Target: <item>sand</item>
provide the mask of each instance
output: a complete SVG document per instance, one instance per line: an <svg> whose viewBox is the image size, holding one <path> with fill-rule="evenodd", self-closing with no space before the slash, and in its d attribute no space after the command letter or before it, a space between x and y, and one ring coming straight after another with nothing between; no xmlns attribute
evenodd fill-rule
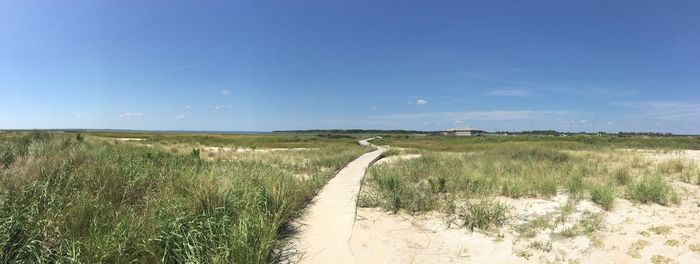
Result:
<svg viewBox="0 0 700 264"><path fill-rule="evenodd" d="M376 208L359 208L350 245L356 263L645 263L667 260L671 263L700 263L700 210L698 206L700 187L678 183L693 193L678 206L644 205L635 204L620 198L611 212L605 212L592 202L585 200L579 201L565 222L539 232L532 238L521 236L516 230L517 226L542 216L556 215L569 198L563 193L549 199L512 199L500 197L501 201L511 206L510 221L505 227L492 231L471 231L448 223L444 215L432 213L415 216L404 214L392 214ZM568 238L556 234L580 220L587 213L601 213L604 217L602 230L591 234L583 234Z"/></svg>
<svg viewBox="0 0 700 264"><path fill-rule="evenodd" d="M405 154L403 155L396 155L383 158L379 160L374 164L378 165L392 163L402 160L407 160L412 159L419 158L422 156L419 154Z"/></svg>
<svg viewBox="0 0 700 264"><path fill-rule="evenodd" d="M478 230L473 232L450 223L445 215L431 213L414 216L403 213L395 214L376 208L358 208L357 216L350 243L351 252L356 263L700 263L700 186L674 181L673 185L682 197L680 205L665 206L654 204L637 204L619 197L611 211L605 211L589 200L574 201L571 213L561 222L554 221L570 198L564 192L547 199L526 198L518 199L498 197L499 201L510 206L509 221L503 228L488 231ZM598 213L602 218L601 229L592 233L582 233L569 238L561 233L585 218ZM700 161L700 151L677 151L673 152L643 152L645 157L652 162L678 158ZM517 228L539 218L551 219L551 225L538 231L531 238L519 233Z"/></svg>
<svg viewBox="0 0 700 264"><path fill-rule="evenodd" d="M314 150L318 148L258 148L252 149L254 148L236 147L204 147L203 150L209 152L219 153L228 152L257 152L264 153L282 151L301 151Z"/></svg>

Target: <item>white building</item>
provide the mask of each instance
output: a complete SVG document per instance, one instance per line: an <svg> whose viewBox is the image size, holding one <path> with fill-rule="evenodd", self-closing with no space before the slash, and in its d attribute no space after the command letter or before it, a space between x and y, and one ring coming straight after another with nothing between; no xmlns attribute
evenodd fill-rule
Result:
<svg viewBox="0 0 700 264"><path fill-rule="evenodd" d="M452 128L454 129L450 129L443 131L443 135L460 136L476 136L483 135L484 131L479 129L471 128Z"/></svg>

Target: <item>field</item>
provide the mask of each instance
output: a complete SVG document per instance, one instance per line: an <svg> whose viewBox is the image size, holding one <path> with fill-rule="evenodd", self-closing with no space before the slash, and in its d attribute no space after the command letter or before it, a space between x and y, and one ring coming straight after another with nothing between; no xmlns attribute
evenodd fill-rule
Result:
<svg viewBox="0 0 700 264"><path fill-rule="evenodd" d="M359 263L388 262L444 263L461 262L626 262L696 262L700 257L700 145L699 137L526 136L456 137L391 134L372 140L372 144L389 146L381 159L367 169L358 199L358 209L348 246ZM333 175L351 161L373 148L357 145L357 140L371 135L298 133L251 135L199 135L156 133L30 133L0 133L0 263L45 263L266 263L290 260L285 256L296 221L304 214L304 208Z"/></svg>
<svg viewBox="0 0 700 264"><path fill-rule="evenodd" d="M539 136L480 137L413 136L387 136L372 142L395 147L385 153L386 158L373 166L365 178L358 205L367 208L359 211L358 221L372 218L372 223L388 222L385 230L377 228L382 224L364 225L364 229L356 229L352 237L361 237L371 233L393 232L407 220L412 223L404 227L405 237L386 243L399 244L423 243L425 234L411 237L409 228L419 233L435 233L432 243L445 242L440 254L424 248L423 252L402 252L418 263L422 257L431 262L439 262L435 255L460 256L463 252L443 253L445 247L462 248L473 241L463 241L463 233L449 229L454 228L488 234L472 250L492 246L491 250L510 253L518 258L510 259L484 254L470 257L480 261L543 261L558 262L590 260L597 256L603 259L615 256L621 262L650 257L632 250L619 256L614 248L629 247L623 241L648 238L634 235L654 233L647 230L662 226L675 231L663 233L667 239L677 242L674 250L656 248L644 253L673 253L676 260L699 260L700 256L692 248L700 242L689 238L700 234L696 221L700 219L700 170L697 165L700 161L698 137L665 138L576 136L563 138ZM628 232L630 237L610 238ZM392 214L379 213L373 208L379 208ZM447 230L434 227L447 223ZM505 246L509 240L513 248ZM581 252L571 248L585 248ZM375 248L386 246L378 243ZM652 221L649 215L656 215Z"/></svg>
<svg viewBox="0 0 700 264"><path fill-rule="evenodd" d="M0 133L0 242L0 263L65 263L267 263L276 259L273 249L281 244L286 224L300 214L302 208L334 173L368 149L358 146L352 138L332 138L309 135L208 135L101 133L74 134L32 133ZM304 148L268 150L270 148Z"/></svg>

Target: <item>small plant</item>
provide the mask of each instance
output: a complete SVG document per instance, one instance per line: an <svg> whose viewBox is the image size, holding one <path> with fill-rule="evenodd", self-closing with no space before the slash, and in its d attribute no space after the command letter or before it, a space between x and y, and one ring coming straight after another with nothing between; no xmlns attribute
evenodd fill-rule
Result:
<svg viewBox="0 0 700 264"><path fill-rule="evenodd" d="M561 235L568 238L573 237L580 235L589 235L595 232L600 229L603 225L603 215L600 213L595 213L585 212L581 217L576 224L562 231L560 234Z"/></svg>
<svg viewBox="0 0 700 264"><path fill-rule="evenodd" d="M676 262L672 259L671 258L659 255L653 255L651 259L651 262L654 264L665 264L674 263Z"/></svg>
<svg viewBox="0 0 700 264"><path fill-rule="evenodd" d="M193 148L190 154L191 157L197 159L201 158L200 157L200 150L195 148L194 150Z"/></svg>
<svg viewBox="0 0 700 264"><path fill-rule="evenodd" d="M670 184L665 181L661 176L657 175L655 176L644 176L636 182L628 186L627 193L630 199L643 203L647 203L654 202L663 205L667 205L672 202L675 203L679 201L677 195Z"/></svg>
<svg viewBox="0 0 700 264"><path fill-rule="evenodd" d="M84 137L81 135L82 134L78 132L76 135L76 139L78 142L82 142L84 141Z"/></svg>
<svg viewBox="0 0 700 264"><path fill-rule="evenodd" d="M615 187L611 185L607 184L597 184L592 187L591 192L591 198L593 202L599 205L608 211L612 209L615 198Z"/></svg>
<svg viewBox="0 0 700 264"><path fill-rule="evenodd" d="M582 175L577 173L578 174L575 174L569 178L568 187L570 194L575 197L579 197L583 191L584 190L583 185L583 180Z"/></svg>
<svg viewBox="0 0 700 264"><path fill-rule="evenodd" d="M655 227L652 227L648 229L650 231L658 235L665 235L670 233L672 229L672 227L668 226L659 226Z"/></svg>
<svg viewBox="0 0 700 264"><path fill-rule="evenodd" d="M536 236L539 231L550 227L550 221L549 217L544 216L540 216L526 223L516 226L515 230L516 230L519 236L527 238L532 238Z"/></svg>
<svg viewBox="0 0 700 264"><path fill-rule="evenodd" d="M631 244L628 249L627 254L628 255L634 258L641 258L640 251L643 249L652 244L651 243L651 242L644 240L638 240Z"/></svg>
<svg viewBox="0 0 700 264"><path fill-rule="evenodd" d="M463 226L472 231L476 228L483 229L487 229L493 226L500 227L507 221L506 215L508 208L507 206L495 201L485 199L481 199L476 202L469 202L465 205L466 207L460 215Z"/></svg>
<svg viewBox="0 0 700 264"><path fill-rule="evenodd" d="M671 240L667 240L664 244L664 245L674 247L676 247L680 245L680 241L673 239L669 239Z"/></svg>
<svg viewBox="0 0 700 264"><path fill-rule="evenodd" d="M433 193L443 193L445 192L445 188L447 181L447 179L443 177L438 177L440 178L434 179L432 178L428 179L431 189Z"/></svg>
<svg viewBox="0 0 700 264"><path fill-rule="evenodd" d="M613 174L616 181L618 185L622 186L626 186L631 180L631 178L630 173L628 168L619 168L615 170Z"/></svg>

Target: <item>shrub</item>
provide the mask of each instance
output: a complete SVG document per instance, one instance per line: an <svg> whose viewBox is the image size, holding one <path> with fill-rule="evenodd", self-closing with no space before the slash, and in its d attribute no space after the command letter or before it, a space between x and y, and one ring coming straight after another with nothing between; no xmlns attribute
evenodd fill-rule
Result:
<svg viewBox="0 0 700 264"><path fill-rule="evenodd" d="M496 201L485 199L481 199L475 202L467 202L463 211L460 215L463 226L464 226L472 231L476 228L483 229L487 229L493 226L501 227L507 221L506 215L508 207Z"/></svg>
<svg viewBox="0 0 700 264"><path fill-rule="evenodd" d="M595 184L591 189L591 198L593 202L599 205L608 211L612 209L615 198L615 187L609 184Z"/></svg>
<svg viewBox="0 0 700 264"><path fill-rule="evenodd" d="M658 175L654 176L645 176L627 187L627 194L630 199L644 203L654 202L663 205L667 205L672 202L677 202L678 198L677 195L670 184L665 181L665 179Z"/></svg>

